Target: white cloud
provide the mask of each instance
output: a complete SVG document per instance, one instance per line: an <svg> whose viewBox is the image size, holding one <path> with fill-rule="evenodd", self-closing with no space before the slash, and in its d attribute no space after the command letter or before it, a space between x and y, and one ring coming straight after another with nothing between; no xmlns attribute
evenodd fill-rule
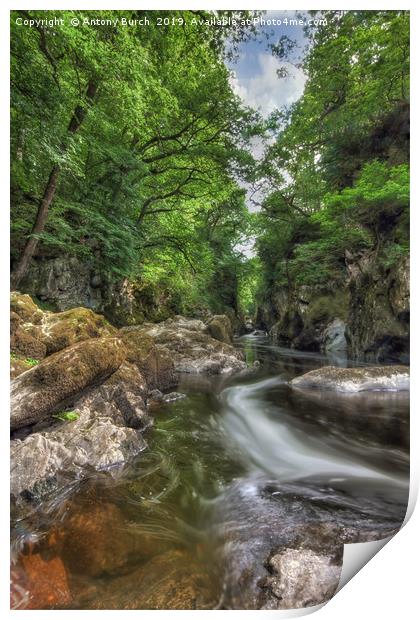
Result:
<svg viewBox="0 0 420 620"><path fill-rule="evenodd" d="M288 63L281 63L269 53L259 53L257 58L259 71L249 76L244 75L245 71L241 71L232 75L231 82L233 90L247 105L260 110L264 116L268 116L272 111L285 105L289 105L295 101L302 95L306 78L303 72ZM278 78L277 71L281 66L286 66L290 77ZM241 64L247 64L244 59Z"/></svg>

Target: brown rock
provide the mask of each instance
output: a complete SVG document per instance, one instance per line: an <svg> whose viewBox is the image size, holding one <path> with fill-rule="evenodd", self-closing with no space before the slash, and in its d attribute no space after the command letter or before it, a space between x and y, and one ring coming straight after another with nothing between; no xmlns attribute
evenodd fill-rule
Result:
<svg viewBox="0 0 420 620"><path fill-rule="evenodd" d="M83 390L97 382L101 382L118 369L124 358L125 350L119 338L105 338L92 339L76 344L49 357L31 370L18 377L12 382L11 391L11 428L15 429L38 422L61 408L80 395Z"/></svg>
<svg viewBox="0 0 420 620"><path fill-rule="evenodd" d="M218 595L212 586L211 577L194 559L190 554L181 550L170 550L162 554L158 555L129 574L117 577L106 584L106 589L95 592L89 601L85 603L87 608L110 609L214 609L218 602Z"/></svg>
<svg viewBox="0 0 420 620"><path fill-rule="evenodd" d="M128 561L129 556L134 552L136 539L124 527L124 517L121 511L114 503L101 503L96 505L79 506L79 511L73 513L64 523L57 536L66 566L70 569L72 573L96 576L118 572Z"/></svg>

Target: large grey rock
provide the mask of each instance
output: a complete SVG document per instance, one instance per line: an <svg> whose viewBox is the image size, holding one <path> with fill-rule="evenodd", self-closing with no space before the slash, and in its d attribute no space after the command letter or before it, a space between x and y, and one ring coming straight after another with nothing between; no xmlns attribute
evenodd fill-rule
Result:
<svg viewBox="0 0 420 620"><path fill-rule="evenodd" d="M176 371L194 374L222 374L246 368L242 353L229 344L223 343L213 338L205 332L205 326L201 321L186 319L182 317L177 317L157 324L146 324L135 329L141 334L145 334L151 338L159 349L168 353L173 362Z"/></svg>
<svg viewBox="0 0 420 620"><path fill-rule="evenodd" d="M139 431L119 425L115 421L119 413L117 406L109 404L106 411L99 412L97 408L98 399L89 406L85 403L74 408L80 415L79 419L73 422L59 422L43 432L35 432L22 440L16 439L11 441L11 496L18 505L26 501L39 500L50 494L61 490L95 471L103 470L125 462L146 447L146 443Z"/></svg>
<svg viewBox="0 0 420 620"><path fill-rule="evenodd" d="M294 378L290 383L292 387L305 388L314 388L335 390L341 392L357 392L369 390L390 390L395 391L409 389L409 368L404 366L363 367L359 368L340 368L329 366L311 371L301 376Z"/></svg>
<svg viewBox="0 0 420 620"><path fill-rule="evenodd" d="M396 533L405 517L407 496L394 498L388 495L386 501L374 496L358 495L333 489L330 485L320 486L308 483L282 484L273 479L238 479L225 489L214 506L214 513L220 535L220 553L223 558L225 588L222 604L226 609L280 609L312 605L325 601L334 593L340 573L343 554L343 544L379 540Z"/></svg>
<svg viewBox="0 0 420 620"><path fill-rule="evenodd" d="M269 561L269 566L272 573L265 581L264 587L270 589L273 596L261 609L291 609L309 607L326 602L333 596L337 588L341 573L341 566L333 563L330 556L316 553L308 549L286 549L272 556Z"/></svg>
<svg viewBox="0 0 420 620"><path fill-rule="evenodd" d="M53 492L61 491L78 480L90 475L94 471L99 471L123 464L147 446L141 434L152 422L146 411L145 398L148 389L145 380L134 365L124 362L116 372L100 385L92 388L84 394L75 402L73 410L79 417L74 421L58 421L54 418L45 419L34 426L32 434L22 439L14 439L11 443L11 492L16 503L21 505L26 500L38 500Z"/></svg>

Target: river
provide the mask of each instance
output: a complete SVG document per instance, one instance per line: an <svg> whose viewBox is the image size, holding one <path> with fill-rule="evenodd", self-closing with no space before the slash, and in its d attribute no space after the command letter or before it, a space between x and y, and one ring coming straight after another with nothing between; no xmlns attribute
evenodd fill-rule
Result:
<svg viewBox="0 0 420 620"><path fill-rule="evenodd" d="M209 377L182 375L177 390L187 397L153 407L154 425L145 435L149 447L127 466L99 475L95 473L76 488L70 484L68 494L51 500L15 526L12 533L12 573L15 607L37 606L33 601L55 581L54 594L49 597L49 608L80 609L187 609L276 608L265 580L270 574L266 559L279 550L308 548L334 557L339 565L342 543L381 538L397 530L404 518L408 493L408 393L364 393L349 395L292 390L287 383L291 378L323 365L348 363L343 359L293 351L274 346L265 337L250 335L237 339L237 345L244 348L249 370L232 376Z"/></svg>

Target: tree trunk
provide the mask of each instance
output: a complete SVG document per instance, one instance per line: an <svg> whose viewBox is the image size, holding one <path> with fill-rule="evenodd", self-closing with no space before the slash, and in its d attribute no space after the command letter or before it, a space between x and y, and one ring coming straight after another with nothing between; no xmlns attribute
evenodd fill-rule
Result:
<svg viewBox="0 0 420 620"><path fill-rule="evenodd" d="M49 176L31 233L25 245L20 258L11 276L11 284L12 288L17 288L20 282L26 273L39 241L36 237L32 236L43 232L48 218L49 208L53 201L56 191L57 183L61 169L58 164L54 164ZM87 113L87 108L78 104L74 111L68 127L67 134L75 134L79 129ZM87 88L86 95L88 102L92 102L97 91L97 82L90 81Z"/></svg>

